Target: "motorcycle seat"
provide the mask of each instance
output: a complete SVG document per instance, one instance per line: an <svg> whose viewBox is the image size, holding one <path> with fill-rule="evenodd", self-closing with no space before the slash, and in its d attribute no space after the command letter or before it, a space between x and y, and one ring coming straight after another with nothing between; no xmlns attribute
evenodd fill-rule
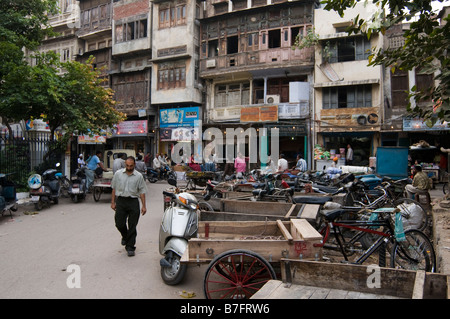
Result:
<svg viewBox="0 0 450 319"><path fill-rule="evenodd" d="M313 204L317 204L322 205L326 203L327 202L332 200L332 197L328 196L296 196L292 198L293 202L294 203Z"/></svg>
<svg viewBox="0 0 450 319"><path fill-rule="evenodd" d="M321 211L321 213L327 221L332 221L334 220L343 214L347 212L348 212L348 210L342 209L336 209L332 210L326 211Z"/></svg>
<svg viewBox="0 0 450 319"><path fill-rule="evenodd" d="M325 186L321 185L313 185L313 187L315 187L322 191L323 192L329 193L330 194L334 193L338 191L338 188L334 187Z"/></svg>
<svg viewBox="0 0 450 319"><path fill-rule="evenodd" d="M261 189L256 189L252 191L253 196L261 196L267 194L267 190Z"/></svg>

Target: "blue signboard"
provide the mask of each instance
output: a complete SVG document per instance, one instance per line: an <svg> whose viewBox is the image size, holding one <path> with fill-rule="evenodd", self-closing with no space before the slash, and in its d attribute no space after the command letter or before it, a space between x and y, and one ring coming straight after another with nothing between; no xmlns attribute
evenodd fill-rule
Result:
<svg viewBox="0 0 450 319"><path fill-rule="evenodd" d="M197 126L196 121L200 120L200 107L185 107L181 108L165 109L160 110L160 128L173 127L192 127Z"/></svg>

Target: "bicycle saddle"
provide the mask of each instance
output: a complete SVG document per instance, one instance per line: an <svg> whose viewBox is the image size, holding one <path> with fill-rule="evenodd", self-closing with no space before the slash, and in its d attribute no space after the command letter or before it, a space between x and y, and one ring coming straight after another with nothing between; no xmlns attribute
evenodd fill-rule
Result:
<svg viewBox="0 0 450 319"><path fill-rule="evenodd" d="M335 210L323 211L323 210L320 212L324 217L327 221L332 221L343 214L347 212L348 212L348 210L342 209L333 209Z"/></svg>
<svg viewBox="0 0 450 319"><path fill-rule="evenodd" d="M294 203L313 204L318 204L320 205L324 204L329 201L332 201L332 197L328 196L296 196L292 198L293 202Z"/></svg>

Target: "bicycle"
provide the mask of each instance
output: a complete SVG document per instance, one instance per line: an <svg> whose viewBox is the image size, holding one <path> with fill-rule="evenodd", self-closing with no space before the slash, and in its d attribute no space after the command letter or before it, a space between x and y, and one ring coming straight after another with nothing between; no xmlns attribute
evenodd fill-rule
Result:
<svg viewBox="0 0 450 319"><path fill-rule="evenodd" d="M450 193L450 188L449 190L450 184L449 186L450 180L450 174L448 172L444 172L444 175L442 179L443 183L443 193L446 195Z"/></svg>
<svg viewBox="0 0 450 319"><path fill-rule="evenodd" d="M412 199L398 197L394 194L393 194L395 186L388 182L384 182L379 186L372 190L366 189L363 183L359 181L352 183L347 190L347 194L344 199L345 206L341 208L353 209L357 208L362 209L374 209L384 207L391 207L400 208L405 229L414 228L424 232L429 224L427 210L420 203Z"/></svg>
<svg viewBox="0 0 450 319"><path fill-rule="evenodd" d="M371 210L363 209L365 213L370 212L371 218L365 219L339 220L344 215L350 212L345 209L340 209L329 211L322 211L323 222L319 230L323 237L322 243L314 246L331 250L338 251L343 255L345 262L351 262L349 257L356 253L360 256L353 259L353 263L358 264L362 264L371 257L375 258L374 253L378 251L378 265L382 267L386 267L386 251L389 251L390 263L390 267L393 268L415 270L424 270L428 272L436 272L436 257L434 249L428 237L422 232L416 229L409 229L402 232L395 220L399 220L400 209L396 208L379 208L375 210ZM365 250L359 241L365 234L370 234L376 237L372 245ZM352 230L353 235L349 240L348 235L348 231L345 236L341 230L342 228ZM331 232L333 232L335 242L329 241Z"/></svg>

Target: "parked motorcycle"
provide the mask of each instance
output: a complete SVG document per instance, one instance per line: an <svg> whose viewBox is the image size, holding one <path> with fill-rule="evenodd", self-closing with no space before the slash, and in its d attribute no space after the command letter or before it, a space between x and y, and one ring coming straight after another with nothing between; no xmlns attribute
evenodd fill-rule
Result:
<svg viewBox="0 0 450 319"><path fill-rule="evenodd" d="M62 178L62 173L57 171L58 170L53 168L51 169L47 169L42 175L38 174L34 174L29 177L28 182L30 189L31 203L33 203L36 210L40 210L46 206L50 206L51 203L58 204L59 200L61 185L59 179ZM60 163L56 163L56 168L60 167Z"/></svg>
<svg viewBox="0 0 450 319"><path fill-rule="evenodd" d="M68 190L68 193L71 198L71 200L75 203L79 202L80 200L84 200L86 196L86 182L85 167L76 170L75 173L76 178L72 180Z"/></svg>
<svg viewBox="0 0 450 319"><path fill-rule="evenodd" d="M154 183L158 181L159 174L154 168L148 167L147 168L147 178L150 183Z"/></svg>
<svg viewBox="0 0 450 319"><path fill-rule="evenodd" d="M5 212L9 211L11 219L12 217L12 212L17 211L18 207L16 196L16 189L15 184L7 179L7 174L0 174L0 213L2 216Z"/></svg>
<svg viewBox="0 0 450 319"><path fill-rule="evenodd" d="M170 206L165 210L160 227L159 236L159 253L165 257L160 260L161 272L161 276L164 282L169 285L177 285L183 278L187 269L187 265L180 262L181 257L185 251L188 244L188 240L197 235L198 227L198 201L194 195L184 192L179 193L177 187L174 193L163 191L164 196L171 198ZM168 179L169 184L176 187L176 179Z"/></svg>
<svg viewBox="0 0 450 319"><path fill-rule="evenodd" d="M167 179L167 180L171 179L175 179L176 181L176 176L174 172L172 170L169 165L162 165L161 168L161 174L163 179Z"/></svg>

